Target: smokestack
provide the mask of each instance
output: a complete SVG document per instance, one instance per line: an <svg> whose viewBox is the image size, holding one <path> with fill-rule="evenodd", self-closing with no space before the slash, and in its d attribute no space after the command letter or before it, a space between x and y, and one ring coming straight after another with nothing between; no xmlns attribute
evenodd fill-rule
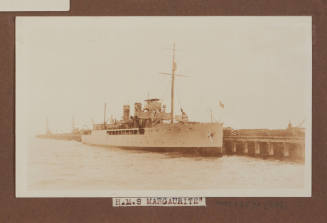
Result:
<svg viewBox="0 0 327 223"><path fill-rule="evenodd" d="M130 110L130 106L128 105L124 105L123 108L123 121L126 122L129 120Z"/></svg>
<svg viewBox="0 0 327 223"><path fill-rule="evenodd" d="M138 102L137 101L134 105L134 116L137 116L139 112L143 111L142 110L142 104Z"/></svg>

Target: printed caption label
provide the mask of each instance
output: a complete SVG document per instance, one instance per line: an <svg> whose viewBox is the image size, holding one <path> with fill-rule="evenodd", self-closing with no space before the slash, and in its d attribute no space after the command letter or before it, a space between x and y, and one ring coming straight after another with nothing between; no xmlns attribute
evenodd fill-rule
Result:
<svg viewBox="0 0 327 223"><path fill-rule="evenodd" d="M205 197L132 197L120 197L118 198L113 198L113 207L123 207L142 206L206 206L206 201Z"/></svg>

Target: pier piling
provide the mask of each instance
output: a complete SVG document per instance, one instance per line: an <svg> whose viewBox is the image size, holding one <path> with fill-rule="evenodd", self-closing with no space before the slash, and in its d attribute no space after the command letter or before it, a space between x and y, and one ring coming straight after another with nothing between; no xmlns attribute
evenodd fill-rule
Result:
<svg viewBox="0 0 327 223"><path fill-rule="evenodd" d="M260 148L261 150L260 146L260 143L258 142L254 142L255 150L255 155L260 155L261 151Z"/></svg>
<svg viewBox="0 0 327 223"><path fill-rule="evenodd" d="M269 143L268 141L267 145L268 149L267 148L268 152L269 157L270 156L274 156L274 143Z"/></svg>
<svg viewBox="0 0 327 223"><path fill-rule="evenodd" d="M283 145L283 156L285 157L289 157L290 155L290 153L289 144L284 142Z"/></svg>
<svg viewBox="0 0 327 223"><path fill-rule="evenodd" d="M232 142L232 153L236 153L237 151L237 145L235 141L233 144Z"/></svg>
<svg viewBox="0 0 327 223"><path fill-rule="evenodd" d="M232 136L224 136L224 144L227 148L225 150L227 154L254 156L255 157L271 158L304 161L305 151L304 137L290 136L246 136L234 135Z"/></svg>
<svg viewBox="0 0 327 223"><path fill-rule="evenodd" d="M248 148L248 144L249 143L245 142L243 144L243 152L244 154L248 154L249 153Z"/></svg>

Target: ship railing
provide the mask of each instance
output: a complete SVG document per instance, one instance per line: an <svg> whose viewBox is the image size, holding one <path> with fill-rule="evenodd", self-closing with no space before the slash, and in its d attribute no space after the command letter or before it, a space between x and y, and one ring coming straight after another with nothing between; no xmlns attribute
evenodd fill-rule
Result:
<svg viewBox="0 0 327 223"><path fill-rule="evenodd" d="M106 130L106 133L109 135L133 135L144 134L144 129L134 128L130 129L120 129Z"/></svg>

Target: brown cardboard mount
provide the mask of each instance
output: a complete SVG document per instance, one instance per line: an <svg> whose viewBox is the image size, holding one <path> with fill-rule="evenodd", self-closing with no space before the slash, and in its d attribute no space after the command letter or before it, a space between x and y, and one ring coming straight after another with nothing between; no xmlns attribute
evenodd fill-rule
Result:
<svg viewBox="0 0 327 223"><path fill-rule="evenodd" d="M2 105L0 109L0 122L1 126L0 137L0 222L142 222L301 222L311 222L320 223L327 221L326 207L327 191L326 172L327 164L325 160L327 156L326 144L327 124L325 117L327 113L326 87L327 79L326 71L327 51L327 22L326 5L323 1L287 0L266 1L252 0L245 1L183 0L149 1L80 0L71 0L70 12L0 12L0 83L1 87L0 100ZM156 16L295 16L312 16L312 158L312 197L284 198L257 198L228 197L206 198L206 207L142 207L116 208L112 207L112 199L108 198L15 198L15 16Z"/></svg>

